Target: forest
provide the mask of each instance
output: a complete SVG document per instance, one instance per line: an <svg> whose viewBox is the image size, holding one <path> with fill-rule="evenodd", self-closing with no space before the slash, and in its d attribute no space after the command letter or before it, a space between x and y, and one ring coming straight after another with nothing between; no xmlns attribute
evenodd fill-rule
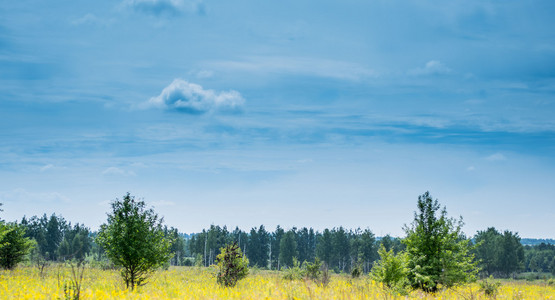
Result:
<svg viewBox="0 0 555 300"><path fill-rule="evenodd" d="M198 233L186 234L173 227L164 226L163 233L172 240L170 248L172 256L168 264L176 266L189 266L196 265L207 266L215 264L221 248L235 241L249 261L249 266L264 269L277 270L293 266L294 259L300 262L313 262L318 257L337 273L350 273L356 266L361 266L364 273L370 272L374 262L379 259L378 250L382 244L387 251L392 250L396 253L405 249L401 238L389 236L376 237L371 229L348 229L341 227L318 231L307 227L285 229L278 225L273 231L266 229L264 225L245 231L238 228L231 230L225 226L212 225ZM523 246L518 234L509 230L500 231L495 228L490 227L470 237L460 236L475 245L473 252L478 263L481 277L515 278L521 273L527 272L529 276L545 276L549 273L555 275L555 245L543 243ZM63 216L54 214L49 216L45 214L41 216L23 217L21 221L9 226L17 226L23 229L24 237L29 238L35 244L29 258L35 261L61 262L73 259L86 260L94 264L109 266L110 262L106 257L104 249L94 242L98 232L93 232L85 225L68 221Z"/></svg>

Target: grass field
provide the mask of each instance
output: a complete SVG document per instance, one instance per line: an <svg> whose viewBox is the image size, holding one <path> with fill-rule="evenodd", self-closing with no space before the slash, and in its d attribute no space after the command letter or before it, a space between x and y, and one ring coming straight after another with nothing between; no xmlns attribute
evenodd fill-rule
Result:
<svg viewBox="0 0 555 300"><path fill-rule="evenodd" d="M281 273L268 271L254 271L244 280L240 281L235 288L223 288L217 285L214 276L214 269L190 267L173 267L166 271L157 271L151 278L148 284L133 291L126 290L117 270L84 269L80 299L279 299L476 299L487 299L476 284L445 290L433 295L429 295L418 291L411 292L407 298L389 294L367 276L357 279L339 275L333 275L327 288L320 286L310 281L289 281L281 278ZM40 277L37 268L21 267L13 271L0 270L0 299L70 299L71 291L67 290L72 277L70 268L62 265L49 266L44 276ZM525 282L521 281L503 281L496 299L555 299L555 286L550 286L544 281Z"/></svg>

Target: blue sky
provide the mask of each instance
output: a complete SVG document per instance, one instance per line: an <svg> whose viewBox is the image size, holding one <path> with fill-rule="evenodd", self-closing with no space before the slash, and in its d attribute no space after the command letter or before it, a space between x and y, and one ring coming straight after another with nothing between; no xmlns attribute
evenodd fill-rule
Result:
<svg viewBox="0 0 555 300"><path fill-rule="evenodd" d="M1 217L7 220L53 212L96 229L106 218L110 202L129 191L155 207L168 224L190 233L214 224L246 229L263 224L269 228L311 226L319 230L336 226L369 228L379 235L403 235L402 226L411 222L418 195L428 190L454 217L462 215L466 223L464 231L471 235L490 226L517 231L523 237L555 238L555 18L555 1L191 1L187 0L59 1L20 1L7 1L0 6L0 202L4 203Z"/></svg>

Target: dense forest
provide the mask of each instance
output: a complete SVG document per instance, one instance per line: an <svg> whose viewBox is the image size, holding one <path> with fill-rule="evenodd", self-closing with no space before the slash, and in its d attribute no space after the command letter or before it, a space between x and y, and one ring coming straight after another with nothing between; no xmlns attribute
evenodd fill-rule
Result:
<svg viewBox="0 0 555 300"><path fill-rule="evenodd" d="M172 239L171 250L173 255L168 264L175 265L202 265L207 266L215 263L216 257L224 245L236 242L249 260L250 266L267 269L281 269L293 266L294 259L300 262L314 262L316 256L336 272L348 272L360 265L365 273L369 272L375 261L379 259L378 250L381 244L388 250L392 249L395 253L403 250L405 246L399 238L388 236L378 237L369 229L347 229L343 227L325 229L321 232L306 227L285 229L279 226L271 232L262 225L247 232L237 228L230 230L225 226L212 225L201 232L187 235L172 227L164 227L164 234ZM473 237L459 237L463 239L470 239L483 276L514 277L520 272L549 273L555 274L555 245L547 243L523 246L517 233L506 231L501 232L493 227L479 232ZM43 262L63 261L73 259L88 260L93 263L109 265L103 249L95 243L96 232L79 223L72 224L59 215L52 214L49 218L46 214L42 216L24 217L18 225L24 228L24 235L37 243L30 256L34 262Z"/></svg>

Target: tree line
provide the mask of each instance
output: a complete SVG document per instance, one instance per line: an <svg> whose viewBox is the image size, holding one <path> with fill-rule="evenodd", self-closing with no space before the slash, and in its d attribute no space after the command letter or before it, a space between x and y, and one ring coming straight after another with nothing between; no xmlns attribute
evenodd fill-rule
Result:
<svg viewBox="0 0 555 300"><path fill-rule="evenodd" d="M293 228L286 230L278 225L274 231L269 231L262 225L247 232L236 227L232 232L225 226L212 225L198 234L186 235L178 232L176 228L164 226L152 209L146 209L143 201L136 202L128 193L122 201L112 202L114 213L109 215L108 224L117 224L122 217L118 210L128 209L126 216L132 211L144 214L134 226L138 226L149 216L156 232L149 241L143 234L117 238L124 227L114 229L104 224L99 232L91 232L89 228L79 223L73 225L61 216L54 214L50 216L23 218L21 222L7 223L0 220L0 263L2 267L10 269L27 257L37 261L64 261L71 260L112 263L116 260L112 247L120 241L140 240L144 243L163 244L161 258L166 265L191 265L208 266L216 263L221 250L227 245L234 244L247 259L249 266L275 270L294 268L296 262L307 263L322 262L334 272L351 273L356 270L367 273L387 257L394 263L398 252L414 259L404 262L404 267L414 270L406 276L416 282L416 278L427 278L431 282L439 282L439 278L421 276L416 273L421 266L426 266L432 274L456 278L475 271L484 276L509 277L523 271L555 273L555 245L542 243L538 245L524 247L517 233L506 231L500 232L493 227L477 233L473 238L462 235L462 220L447 219L445 208L441 211L438 203L427 193L419 197L418 208L413 223L405 227L406 237L402 239L389 236L379 238L369 229L347 229L340 227L318 231L311 228ZM443 252L461 254L450 258L443 257ZM444 271L450 268L461 271L448 274ZM436 249L426 255L421 253L430 249ZM133 286L133 274L128 274ZM418 282L424 287L428 282ZM443 265L434 265L440 260ZM465 267L459 264L466 261Z"/></svg>

